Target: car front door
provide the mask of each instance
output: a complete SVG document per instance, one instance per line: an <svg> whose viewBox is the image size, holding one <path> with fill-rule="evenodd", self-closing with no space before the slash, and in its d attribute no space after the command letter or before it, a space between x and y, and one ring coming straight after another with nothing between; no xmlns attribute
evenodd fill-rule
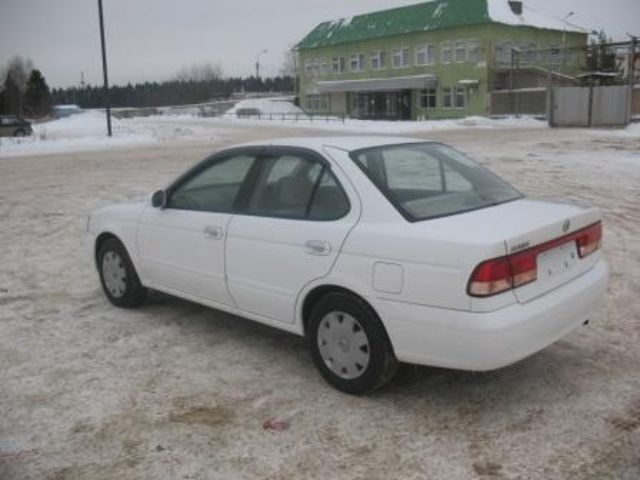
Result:
<svg viewBox="0 0 640 480"><path fill-rule="evenodd" d="M267 150L260 161L253 185L228 227L227 254L227 279L229 290L239 309L271 319L290 323L294 322L295 302L300 291L308 283L329 273L347 236L359 217L360 207L357 201L350 201L341 184L345 184L343 174L334 168L321 155L306 150L274 147Z"/></svg>
<svg viewBox="0 0 640 480"><path fill-rule="evenodd" d="M225 244L227 237L227 230L236 201L256 159L257 151L243 150L208 159L186 174L167 190L164 208L147 207L143 212L138 229L138 251L143 277L149 286L195 299L226 305L233 305L226 286L225 277Z"/></svg>

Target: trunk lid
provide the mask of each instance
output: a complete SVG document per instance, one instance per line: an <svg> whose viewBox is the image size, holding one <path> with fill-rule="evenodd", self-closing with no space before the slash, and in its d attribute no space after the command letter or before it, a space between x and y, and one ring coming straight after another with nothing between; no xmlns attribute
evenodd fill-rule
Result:
<svg viewBox="0 0 640 480"><path fill-rule="evenodd" d="M601 215L598 209L549 200L524 198L515 201L466 213L435 220L431 226L454 234L458 239L464 238L468 243L490 245L501 242L505 245L504 255L523 251L569 235L601 220ZM568 240L559 244L554 243L551 248L538 255L538 276L537 280L512 290L518 302L525 303L546 293L579 276L587 271L598 261L600 254L597 252L584 258L578 257L575 240ZM483 308L481 303L494 304L498 298L473 299L474 308ZM481 260L490 260L489 256Z"/></svg>
<svg viewBox="0 0 640 480"><path fill-rule="evenodd" d="M530 201L524 217L527 226L523 225L523 231L504 239L508 254L549 243L537 256L537 280L513 290L520 303L528 302L566 283L588 271L598 260L599 252L580 259L575 238L570 235L601 220L601 215L598 209L547 201Z"/></svg>

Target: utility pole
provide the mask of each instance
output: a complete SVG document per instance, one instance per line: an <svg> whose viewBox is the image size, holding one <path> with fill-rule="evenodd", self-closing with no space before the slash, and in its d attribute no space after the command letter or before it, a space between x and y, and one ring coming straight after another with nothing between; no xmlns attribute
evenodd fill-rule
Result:
<svg viewBox="0 0 640 480"><path fill-rule="evenodd" d="M264 49L257 54L255 67L256 65L256 96L259 97L259 90L260 70L260 56L269 52L265 49Z"/></svg>
<svg viewBox="0 0 640 480"><path fill-rule="evenodd" d="M629 48L629 56L628 79L628 84L629 88L628 93L628 102L627 119L629 124L632 115L633 105L633 96L635 80L635 57L638 46L638 37L632 35L631 37Z"/></svg>
<svg viewBox="0 0 640 480"><path fill-rule="evenodd" d="M108 137L112 137L111 115L110 106L108 77L107 64L106 51L104 27L103 14L102 0L98 0L100 30L101 42L102 58L104 82L104 100L106 112Z"/></svg>
<svg viewBox="0 0 640 480"><path fill-rule="evenodd" d="M633 88L635 81L635 56L638 46L638 37L634 36L631 36L629 51L629 60L628 77L628 81L629 85Z"/></svg>
<svg viewBox="0 0 640 480"><path fill-rule="evenodd" d="M509 80L509 95L511 110L515 112L515 99L513 90L514 88L514 77L515 59L515 55L516 49L512 47L510 51L510 57Z"/></svg>

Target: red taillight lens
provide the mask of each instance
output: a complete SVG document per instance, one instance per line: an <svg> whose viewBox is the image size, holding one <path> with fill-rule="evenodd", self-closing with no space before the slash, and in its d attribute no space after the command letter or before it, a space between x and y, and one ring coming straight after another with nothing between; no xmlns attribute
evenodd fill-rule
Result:
<svg viewBox="0 0 640 480"><path fill-rule="evenodd" d="M534 281L537 279L537 256L538 252L534 250L529 250L507 257L511 268L513 288L518 287Z"/></svg>
<svg viewBox="0 0 640 480"><path fill-rule="evenodd" d="M490 296L511 289L512 285L511 280L511 271L507 257L503 257L481 263L474 271L469 282L468 289L469 294L476 296Z"/></svg>
<svg viewBox="0 0 640 480"><path fill-rule="evenodd" d="M600 249L602 237L602 223L598 222L581 230L508 256L486 261L478 265L471 276L468 286L469 295L479 297L485 297L501 293L507 290L525 285L537 280L537 258L539 254L574 241L581 259Z"/></svg>
<svg viewBox="0 0 640 480"><path fill-rule="evenodd" d="M579 232L579 234L576 239L579 256L583 258L593 253L599 249L601 245L602 235L602 224L599 222Z"/></svg>

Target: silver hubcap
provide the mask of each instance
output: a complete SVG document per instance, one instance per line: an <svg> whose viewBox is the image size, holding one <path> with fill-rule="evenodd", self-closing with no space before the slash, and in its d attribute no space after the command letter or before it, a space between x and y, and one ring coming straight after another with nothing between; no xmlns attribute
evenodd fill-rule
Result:
<svg viewBox="0 0 640 480"><path fill-rule="evenodd" d="M370 349L368 339L360 323L353 317L346 313L337 311L326 314L320 323L317 339L320 354L328 368L337 375L345 379L355 379L364 373L370 361Z"/></svg>
<svg viewBox="0 0 640 480"><path fill-rule="evenodd" d="M122 258L116 252L110 251L104 255L102 263L102 272L105 285L110 294L114 297L118 298L124 295L126 288L126 272Z"/></svg>

